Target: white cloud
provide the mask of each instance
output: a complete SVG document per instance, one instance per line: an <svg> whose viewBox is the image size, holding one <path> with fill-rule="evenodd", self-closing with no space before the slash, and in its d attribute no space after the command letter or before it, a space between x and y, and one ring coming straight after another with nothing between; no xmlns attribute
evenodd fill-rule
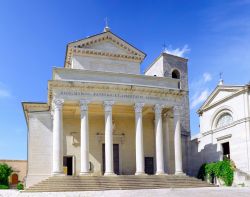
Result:
<svg viewBox="0 0 250 197"><path fill-rule="evenodd" d="M201 103L205 101L206 100L210 93L211 92L207 89L203 90L203 91L198 93L193 96L191 100L192 100L191 103L191 109L195 108L197 106Z"/></svg>
<svg viewBox="0 0 250 197"><path fill-rule="evenodd" d="M185 54L189 52L190 52L191 49L189 48L187 44L182 47L184 48L180 48L172 49L172 46L171 45L164 50L164 52L177 56L182 57L184 57Z"/></svg>
<svg viewBox="0 0 250 197"><path fill-rule="evenodd" d="M11 93L10 92L3 83L0 82L0 98L4 98L11 97Z"/></svg>
<svg viewBox="0 0 250 197"><path fill-rule="evenodd" d="M208 82L212 80L212 76L208 73L204 73L203 76L204 82Z"/></svg>
<svg viewBox="0 0 250 197"><path fill-rule="evenodd" d="M209 95L211 91L208 86L208 81L209 83L212 79L212 75L210 73L206 72L204 73L203 73L201 78L197 80L192 82L190 86L191 100L190 108L192 109L196 107L200 104L204 102L207 98Z"/></svg>

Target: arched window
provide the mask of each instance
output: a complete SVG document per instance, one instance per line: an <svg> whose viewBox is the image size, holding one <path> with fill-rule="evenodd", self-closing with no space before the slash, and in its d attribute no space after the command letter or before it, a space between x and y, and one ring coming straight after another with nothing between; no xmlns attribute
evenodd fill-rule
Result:
<svg viewBox="0 0 250 197"><path fill-rule="evenodd" d="M173 70L172 74L172 78L179 79L180 79L180 74L178 70Z"/></svg>
<svg viewBox="0 0 250 197"><path fill-rule="evenodd" d="M231 113L230 115L227 111L226 113L224 113L221 115L220 116L218 119L216 126L216 128L219 128L227 125L233 122L233 117L232 119Z"/></svg>

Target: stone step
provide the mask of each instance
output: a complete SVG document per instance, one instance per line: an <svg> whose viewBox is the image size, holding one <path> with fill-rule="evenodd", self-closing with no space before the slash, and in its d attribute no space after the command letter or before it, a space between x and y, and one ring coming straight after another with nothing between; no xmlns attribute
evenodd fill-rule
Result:
<svg viewBox="0 0 250 197"><path fill-rule="evenodd" d="M51 192L70 191L89 191L112 190L118 190L146 189L169 188L177 188L210 187L214 187L211 185L194 178L186 176L175 176L171 175L163 176L157 176L151 175L153 176L116 176L112 177L96 176L83 177L75 176L55 177L51 177L29 188L26 188L24 192L46 192L53 191Z"/></svg>

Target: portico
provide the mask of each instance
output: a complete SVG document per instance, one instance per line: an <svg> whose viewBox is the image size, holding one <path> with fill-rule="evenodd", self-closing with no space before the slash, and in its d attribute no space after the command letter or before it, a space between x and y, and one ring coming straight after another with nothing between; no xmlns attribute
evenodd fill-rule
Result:
<svg viewBox="0 0 250 197"><path fill-rule="evenodd" d="M167 111L171 110L174 112L175 122L175 133L174 137L175 145L175 155L177 167L175 173L178 174L183 173L182 167L181 139L179 121L180 123L178 108L173 106L166 106L157 103L155 105L139 102L129 103L123 106L134 110L134 114L130 114L130 116L134 116L135 127L132 133L134 133L135 149L135 159L135 175L145 175L144 152L143 125L143 109L146 109L154 122L151 122L153 130L146 132L152 132L154 136L151 140L155 140L155 145L154 150L156 159L155 162L155 174L162 175L167 173L164 167L163 134L163 128L162 123L163 111ZM53 175L63 175L63 165L62 161L63 155L63 141L62 137L63 133L63 105L67 104L67 100L61 99L53 99L53 106L54 110L53 115L53 169ZM79 175L91 175L89 160L89 138L89 106L97 102L84 99L82 99L75 103L80 112L80 171ZM115 175L113 164L113 122L112 110L116 105L121 106L119 103L112 100L105 100L101 103L95 104L99 109L102 107L104 112L103 116L104 122L104 127L103 129L104 133L105 155L105 176Z"/></svg>

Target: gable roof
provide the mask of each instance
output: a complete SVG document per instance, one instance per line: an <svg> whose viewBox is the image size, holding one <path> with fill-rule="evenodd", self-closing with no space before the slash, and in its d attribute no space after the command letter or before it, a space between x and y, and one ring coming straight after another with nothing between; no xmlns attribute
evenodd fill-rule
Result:
<svg viewBox="0 0 250 197"><path fill-rule="evenodd" d="M197 113L200 114L204 111L205 111L214 106L218 104L219 103L223 102L224 100L232 98L232 97L241 92L244 91L246 86L245 85L241 85L235 86L237 85L232 86L226 85L217 85L217 86L209 96L198 110ZM227 94L225 94L220 98L218 98L216 99L221 92L227 92Z"/></svg>
<svg viewBox="0 0 250 197"><path fill-rule="evenodd" d="M110 31L106 31L108 32L103 32L83 39L68 43L66 52L65 61L64 67L69 68L71 67L71 59L73 55L87 55L106 56L120 59L124 59L132 61L142 62L146 56L146 54L121 38ZM115 52L111 52L90 48L90 46L100 43L107 42L107 41L118 47L126 53L120 53L119 51Z"/></svg>

